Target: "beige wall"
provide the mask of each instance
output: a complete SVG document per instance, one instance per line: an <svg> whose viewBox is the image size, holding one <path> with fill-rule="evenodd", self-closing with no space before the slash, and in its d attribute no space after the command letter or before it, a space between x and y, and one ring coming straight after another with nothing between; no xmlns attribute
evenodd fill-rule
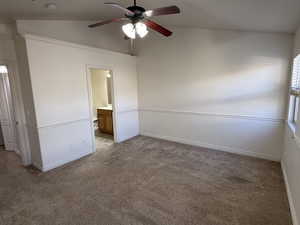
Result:
<svg viewBox="0 0 300 225"><path fill-rule="evenodd" d="M104 107L108 105L108 92L107 81L107 77L106 77L108 72L105 70L94 69L90 69L91 73L91 84L92 88L93 106L93 110L94 118L97 118L97 108L102 107Z"/></svg>
<svg viewBox="0 0 300 225"><path fill-rule="evenodd" d="M168 39L153 33L139 42L138 49L139 100L141 133L144 134L217 149L262 157L279 161L281 157L283 138L283 132L289 75L289 65L292 49L293 35L273 33L229 31L171 27L175 34Z"/></svg>

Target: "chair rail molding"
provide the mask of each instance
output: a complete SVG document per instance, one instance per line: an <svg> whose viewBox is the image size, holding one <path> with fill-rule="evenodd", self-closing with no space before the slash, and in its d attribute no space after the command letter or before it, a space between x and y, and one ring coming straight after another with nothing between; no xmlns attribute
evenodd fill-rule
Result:
<svg viewBox="0 0 300 225"><path fill-rule="evenodd" d="M284 123L286 119L282 118L275 118L263 117L247 115L241 115L229 114L213 113L209 112L191 111L186 111L169 109L155 108L142 108L138 111L145 112L164 113L165 113L186 114L204 116L221 117L227 118L240 119L254 120L261 121L268 121L276 123Z"/></svg>

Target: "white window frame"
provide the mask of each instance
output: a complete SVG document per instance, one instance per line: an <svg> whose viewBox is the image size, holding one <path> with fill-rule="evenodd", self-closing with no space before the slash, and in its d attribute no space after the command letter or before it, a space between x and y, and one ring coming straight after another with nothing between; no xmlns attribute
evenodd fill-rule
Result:
<svg viewBox="0 0 300 225"><path fill-rule="evenodd" d="M290 91L289 112L288 121L290 126L295 133L296 122L297 123L299 115L300 92L300 54L294 58L292 72L292 78L290 84Z"/></svg>

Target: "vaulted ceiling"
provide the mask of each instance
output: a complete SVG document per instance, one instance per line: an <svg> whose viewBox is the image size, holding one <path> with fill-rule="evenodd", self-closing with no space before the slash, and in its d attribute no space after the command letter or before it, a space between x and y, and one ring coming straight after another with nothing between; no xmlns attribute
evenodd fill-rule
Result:
<svg viewBox="0 0 300 225"><path fill-rule="evenodd" d="M161 7L171 5L176 5L180 7L182 13L178 15L164 16L155 18L154 20L164 25L168 25L188 27L213 28L222 29L235 29L249 31L294 32L300 24L300 0L138 0L138 4L148 9ZM53 19L76 20L99 20L123 16L122 12L117 9L102 4L108 1L113 1L125 6L132 5L133 1L125 0L0 0L1 5L0 10L0 21L11 21L17 19ZM48 3L56 3L57 9L48 9L44 6Z"/></svg>

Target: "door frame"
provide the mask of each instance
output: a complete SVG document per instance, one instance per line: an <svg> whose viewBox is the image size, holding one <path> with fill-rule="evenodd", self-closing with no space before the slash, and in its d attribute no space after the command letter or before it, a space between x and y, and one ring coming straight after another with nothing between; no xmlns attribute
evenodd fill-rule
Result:
<svg viewBox="0 0 300 225"><path fill-rule="evenodd" d="M8 74L8 78L10 83L10 87L13 107L14 109L14 115L16 124L15 125L15 129L18 134L16 134L17 142L19 146L17 146L20 154L23 166L31 165L31 155L30 146L29 142L25 116L24 105L22 95L19 73L17 66L17 62L14 60L0 60L0 64L7 66Z"/></svg>
<svg viewBox="0 0 300 225"><path fill-rule="evenodd" d="M2 119L1 117L1 128L4 140L5 150L9 151L13 151L20 155L19 144L19 140L17 132L16 119L16 112L12 95L11 85L11 81L9 79L8 70L7 73L1 73L0 77L1 83L1 88L0 107L3 107L3 111L0 112L6 114ZM6 65L0 64L3 66L7 67ZM6 129L3 128L6 127Z"/></svg>
<svg viewBox="0 0 300 225"><path fill-rule="evenodd" d="M86 70L87 90L88 93L89 111L90 126L93 139L92 137L93 152L96 152L95 137L94 131L93 110L93 99L92 90L91 77L91 73L90 69L107 70L111 71L110 72L111 78L111 96L113 115L113 133L114 131L113 139L116 144L118 141L117 117L116 108L116 103L115 105L116 99L114 87L114 69L108 66L98 65L93 65L89 64L87 65L86 66Z"/></svg>

